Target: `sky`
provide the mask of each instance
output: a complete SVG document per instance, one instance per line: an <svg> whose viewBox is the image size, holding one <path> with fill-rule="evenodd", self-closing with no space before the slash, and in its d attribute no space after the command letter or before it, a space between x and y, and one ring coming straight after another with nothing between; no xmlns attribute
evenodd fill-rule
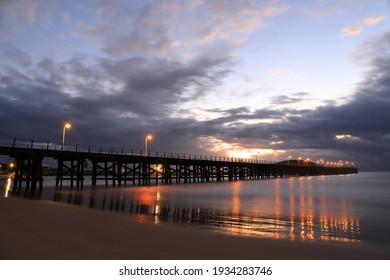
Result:
<svg viewBox="0 0 390 280"><path fill-rule="evenodd" d="M390 0L316 0L288 1L266 0L163 0L159 1L87 0L0 0L0 139L15 139L25 141L61 143L61 134L65 121L72 122L72 128L66 131L66 144L113 147L138 150L143 149L145 135L154 134L148 148L153 152L166 152L272 160L303 157L315 160L354 162L360 170L390 170Z"/></svg>

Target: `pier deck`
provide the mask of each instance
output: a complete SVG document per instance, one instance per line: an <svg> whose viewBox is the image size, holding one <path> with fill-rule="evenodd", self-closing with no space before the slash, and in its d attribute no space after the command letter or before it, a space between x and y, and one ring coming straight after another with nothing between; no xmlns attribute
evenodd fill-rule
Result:
<svg viewBox="0 0 390 280"><path fill-rule="evenodd" d="M158 153L144 155L142 151L137 152L120 149L106 149L102 147L95 148L74 146L62 148L61 146L48 143L18 142L14 141L0 142L0 155L6 155L11 157L15 160L14 172L15 170L14 188L20 188L24 182L27 187L35 188L38 186L42 189L43 175L42 162L44 158L51 158L57 162L56 185L61 187L64 180L69 180L71 186L82 187L86 176L86 166L92 164L91 178L92 185L96 185L98 181L102 181L106 184L119 185L131 183L137 185L184 183L219 181L249 180L258 179L324 175L347 174L358 173L357 168L352 166L340 167L334 167L318 165L314 163L296 164L291 164L287 162L268 162L255 160L221 157Z"/></svg>

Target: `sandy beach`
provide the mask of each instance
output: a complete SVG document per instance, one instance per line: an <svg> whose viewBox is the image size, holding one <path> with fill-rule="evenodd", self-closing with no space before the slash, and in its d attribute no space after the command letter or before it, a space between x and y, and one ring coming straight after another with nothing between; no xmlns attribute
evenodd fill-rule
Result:
<svg viewBox="0 0 390 280"><path fill-rule="evenodd" d="M314 259L390 259L390 253L376 248L370 248L363 244L344 244L332 242L294 241L230 236L192 227L161 224L157 225L139 222L132 217L125 215L52 202L30 200L19 198L0 198L0 259L52 259L56 260L63 259L137 259L141 260L154 259L265 259L299 259L303 260Z"/></svg>

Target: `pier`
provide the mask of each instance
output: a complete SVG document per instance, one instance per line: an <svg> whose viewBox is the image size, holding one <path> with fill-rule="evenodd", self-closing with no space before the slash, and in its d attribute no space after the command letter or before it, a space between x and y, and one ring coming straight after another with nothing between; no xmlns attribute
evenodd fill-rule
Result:
<svg viewBox="0 0 390 280"><path fill-rule="evenodd" d="M328 166L318 165L312 162L307 162L300 164L296 159L282 162L269 162L258 160L170 153L145 153L141 150L137 151L120 149L85 146L69 146L63 147L49 142L43 143L28 142L12 140L0 140L0 155L5 155L14 159L14 188L21 188L23 184L28 188L43 187L43 160L49 158L57 162L56 186L62 186L64 181L70 181L70 187L82 188L86 177L90 176L92 185L102 182L106 185L143 185L205 182L218 181L254 180L272 178L283 178L303 176L333 175L342 174L351 174L359 172L355 166ZM92 166L92 170L85 170L88 165Z"/></svg>

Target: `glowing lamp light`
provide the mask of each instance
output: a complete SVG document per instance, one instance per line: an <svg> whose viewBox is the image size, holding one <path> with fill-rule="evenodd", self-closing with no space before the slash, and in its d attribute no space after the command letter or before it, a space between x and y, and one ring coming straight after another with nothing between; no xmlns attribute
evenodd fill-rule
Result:
<svg viewBox="0 0 390 280"><path fill-rule="evenodd" d="M144 155L147 156L148 154L148 141L152 140L153 139L153 135L151 134L147 134L145 137L145 142Z"/></svg>
<svg viewBox="0 0 390 280"><path fill-rule="evenodd" d="M65 137L66 129L70 129L72 127L70 122L65 122L63 127L62 136L61 150L63 151L64 149Z"/></svg>

